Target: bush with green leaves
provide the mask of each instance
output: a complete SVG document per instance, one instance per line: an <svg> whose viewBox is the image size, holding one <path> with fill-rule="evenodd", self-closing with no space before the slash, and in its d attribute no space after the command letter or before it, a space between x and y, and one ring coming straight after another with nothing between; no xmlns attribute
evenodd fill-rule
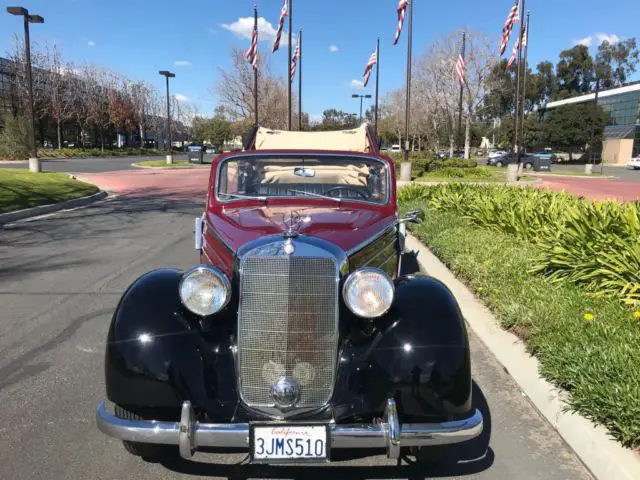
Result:
<svg viewBox="0 0 640 480"><path fill-rule="evenodd" d="M516 188L505 186L485 186L454 184L433 186L413 185L400 190L399 197L400 201L422 200L430 208L454 213L488 229L513 235L536 245L539 253L529 272L546 275L552 282L568 281L581 285L594 295L620 298L628 304L640 304L640 202L630 203L621 203L613 201L593 201L563 193L533 188Z"/></svg>
<svg viewBox="0 0 640 480"><path fill-rule="evenodd" d="M94 157L147 156L153 156L162 155L165 151L156 149L136 149L132 148L110 149L106 149L103 151L99 148L86 149L74 148L63 148L61 149L51 148L40 149L38 153L39 157L44 158L90 158Z"/></svg>
<svg viewBox="0 0 640 480"><path fill-rule="evenodd" d="M28 127L27 121L22 117L15 117L10 114L5 114L2 119L2 123L0 128L0 159L15 160L23 160L29 157Z"/></svg>
<svg viewBox="0 0 640 480"><path fill-rule="evenodd" d="M544 250L534 242L526 241L525 235L516 237L497 228L488 228L475 224L470 217L463 219L455 208L434 207L443 192L455 190L441 187L431 188L425 197L425 186L411 185L401 189L401 209L410 210L422 207L427 211L422 225L409 225L410 229L460 278L468 284L496 315L504 327L523 339L529 351L539 359L541 376L569 392L568 401L573 410L604 426L625 446L632 448L640 447L640 317L640 308L630 310L615 298L594 297L568 279L556 282L546 276L531 274ZM478 201L479 197L466 196L457 192L457 199Z"/></svg>

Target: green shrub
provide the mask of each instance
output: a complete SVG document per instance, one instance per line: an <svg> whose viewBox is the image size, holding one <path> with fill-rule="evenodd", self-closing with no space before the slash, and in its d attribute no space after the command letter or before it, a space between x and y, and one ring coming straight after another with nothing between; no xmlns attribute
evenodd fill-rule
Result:
<svg viewBox="0 0 640 480"><path fill-rule="evenodd" d="M103 151L99 148L84 149L76 148L64 148L60 149L54 148L39 149L39 156L43 158L82 158L101 157L124 156L155 156L164 154L163 150L153 149L135 149L131 148L113 149L106 149Z"/></svg>
<svg viewBox="0 0 640 480"><path fill-rule="evenodd" d="M22 160L29 157L28 126L26 119L19 117L15 117L10 114L5 114L2 119L2 130L0 130L0 159L15 160Z"/></svg>
<svg viewBox="0 0 640 480"><path fill-rule="evenodd" d="M544 274L553 282L569 281L583 286L595 295L617 297L630 304L640 304L640 202L630 203L621 203L610 201L592 201L562 193L531 188L516 188L504 186L480 186L456 184L433 186L414 186L410 189L402 189L399 194L400 201L425 200L428 206L435 209L454 212L480 226L519 237L539 247L537 259L529 272Z"/></svg>
<svg viewBox="0 0 640 480"><path fill-rule="evenodd" d="M421 200L411 202L404 200L401 205L403 209L426 208L424 224L410 227L453 272L471 286L501 321L503 326L521 337L531 352L540 360L540 374L556 385L570 392L569 401L572 409L606 427L624 446L640 448L640 369L637 362L640 357L640 319L615 299L595 298L568 280L552 281L547 277L528 273L539 262L540 246L497 230L478 226L463 218L452 208L440 210ZM431 188L411 184L400 190L404 198L422 198L425 190L431 190L430 196L435 200L441 187Z"/></svg>

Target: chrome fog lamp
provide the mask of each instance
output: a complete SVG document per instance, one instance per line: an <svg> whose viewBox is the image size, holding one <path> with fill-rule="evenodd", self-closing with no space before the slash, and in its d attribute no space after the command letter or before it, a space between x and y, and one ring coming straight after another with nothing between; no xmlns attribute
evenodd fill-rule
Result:
<svg viewBox="0 0 640 480"><path fill-rule="evenodd" d="M343 289L343 297L346 305L355 315L366 318L376 318L385 314L391 307L394 297L394 285L390 277L384 272L376 268L366 267L353 272L346 280Z"/></svg>
<svg viewBox="0 0 640 480"><path fill-rule="evenodd" d="M179 286L179 292L180 298L185 307L195 314L202 316L208 316L216 313L226 306L231 296L231 286L230 282L224 273L217 268L207 265L198 265L183 274Z"/></svg>

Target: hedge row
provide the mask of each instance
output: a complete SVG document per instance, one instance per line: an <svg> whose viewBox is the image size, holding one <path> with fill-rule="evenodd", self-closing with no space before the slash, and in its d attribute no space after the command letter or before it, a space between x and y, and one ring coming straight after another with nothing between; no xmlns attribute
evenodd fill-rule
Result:
<svg viewBox="0 0 640 480"><path fill-rule="evenodd" d="M164 154L165 150L153 149L135 149L131 148L113 149L106 149L103 151L98 148L89 149L67 148L57 149L50 148L46 149L40 149L38 153L40 158L77 158L100 157L107 157L112 156L116 157L127 156L140 156L144 155L149 156L155 156Z"/></svg>
<svg viewBox="0 0 640 480"><path fill-rule="evenodd" d="M412 176L416 178L421 176L425 173L432 172L442 169L449 168L465 169L477 168L477 161L469 159L469 160L458 158L442 159L438 159L427 153L421 152L412 152L409 158L412 165ZM392 153L388 155L394 160L397 173L399 174L400 170L400 166L403 160L402 153Z"/></svg>
<svg viewBox="0 0 640 480"><path fill-rule="evenodd" d="M400 191L400 197L403 201L424 200L430 208L454 213L471 221L475 224L495 231L512 235L536 245L538 252L529 273L545 274L552 283L567 281L580 285L595 295L620 298L627 304L640 305L640 202L630 203L620 203L613 201L591 201L568 194L532 188L514 188L506 186L473 186L456 184L433 187L414 184Z"/></svg>
<svg viewBox="0 0 640 480"><path fill-rule="evenodd" d="M570 393L569 402L572 409L609 429L610 433L624 445L633 448L640 447L640 319L640 312L631 310L616 299L604 297L596 298L569 280L553 282L547 277L529 273L537 264L543 252L537 244L499 229L479 226L469 218L462 218L455 209L437 207L437 192L428 199L407 201L411 196L404 193L402 209L424 208L427 212L424 224L409 227L460 278L466 281L502 322L503 326L523 339L531 353L539 359L541 376Z"/></svg>

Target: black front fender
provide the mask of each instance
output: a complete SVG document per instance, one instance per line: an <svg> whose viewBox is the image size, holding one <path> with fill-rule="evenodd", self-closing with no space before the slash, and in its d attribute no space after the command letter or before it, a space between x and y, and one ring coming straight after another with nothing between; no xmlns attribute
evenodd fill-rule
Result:
<svg viewBox="0 0 640 480"><path fill-rule="evenodd" d="M105 362L107 397L116 404L133 407L149 407L159 409L179 408L184 400L190 400L195 404L211 412L219 412L222 417L232 414L236 401L235 377L227 374L234 371L231 343L234 334L233 325L226 321L225 312L218 313L214 331L208 333L217 340L213 344L207 342L198 318L184 309L179 298L178 288L181 272L172 268L152 271L138 278L125 292L114 313L108 335Z"/></svg>
<svg viewBox="0 0 640 480"><path fill-rule="evenodd" d="M455 297L443 283L430 276L422 275L402 276L397 283L394 305L388 314L380 321L372 339L355 339L346 344L340 359L338 391L334 398L334 407L340 409L342 415L353 417L364 416L373 412L382 413L387 398L396 397L400 416L407 421L419 421L426 418L455 418L467 415L471 409L471 390L472 386L468 337L465 323Z"/></svg>

